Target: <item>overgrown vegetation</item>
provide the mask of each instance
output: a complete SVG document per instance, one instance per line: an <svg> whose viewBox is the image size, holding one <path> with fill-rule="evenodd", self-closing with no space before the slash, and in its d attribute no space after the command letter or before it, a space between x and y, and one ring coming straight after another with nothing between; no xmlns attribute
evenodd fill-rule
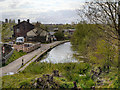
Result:
<svg viewBox="0 0 120 90"><path fill-rule="evenodd" d="M88 59L88 61L87 62L91 64L93 69L90 71L93 73L92 78L95 77L94 80L102 78L106 83L106 87L112 86L110 85L113 84L113 86L111 87L118 88L118 78L116 77L120 76L118 74L114 75L115 71L111 70L114 68L116 71L117 74L119 66L118 63L118 54L119 56L118 49L119 49L118 47L120 43L118 43L120 39L119 40L120 36L120 20L119 11L118 11L120 3L118 2L119 3L103 2L99 2L98 0L90 1L92 2L87 2L83 5L83 9L79 9L78 11L79 15L83 20L80 25L79 23L76 29L77 29L73 36L72 40L73 48L78 51L79 54L87 57ZM109 80L115 80L115 82L107 83L111 81L107 80L112 76L108 76L111 73L111 75L113 75L114 79L112 78ZM102 85L98 85L96 81L96 83L96 87L101 86L102 88ZM94 74L98 72L96 71L99 70L100 73L96 74ZM91 36L89 35L93 35L93 39ZM99 82L101 82L100 80L96 80ZM94 25L95 27L92 26ZM98 69L96 69L97 67ZM104 86L103 88L105 88ZM105 79L106 78L108 79Z"/></svg>
<svg viewBox="0 0 120 90"><path fill-rule="evenodd" d="M30 84L30 80L35 79L37 77L39 77L44 74L50 74L54 71L52 70L59 70L59 72L61 76L62 77L55 77L55 82L57 82L60 86L60 88L72 88L73 86L73 81L76 81L79 87L83 87L81 86L84 85L84 87L90 87L95 84L94 83L91 79L90 80L89 74L87 74L89 70L90 67L89 66L87 63L61 63L57 64L47 63L33 63L29 65L24 71L19 73L20 74L17 74L9 76L4 76L3 79L3 88L5 87L9 88L12 87L16 88L20 88L22 82L25 82ZM86 76L80 76L78 75L83 75L86 74ZM85 83L81 83L81 81L83 82ZM10 83L11 82L13 83Z"/></svg>
<svg viewBox="0 0 120 90"><path fill-rule="evenodd" d="M77 56L78 60L80 55L81 57L81 55L85 57L87 57L87 62L92 65L92 67L93 69L92 68L91 72L93 71L94 73L99 69L95 69L98 68L100 69L98 70L102 70L97 72L99 72L100 72L100 77L98 74L98 76L94 74L93 76L93 77L97 77L92 79L98 79L99 77L104 78L110 78L108 77L107 77L107 73L109 73L113 68L117 70L118 64L118 47L115 45L114 45L107 41L106 40L103 35L104 35L104 31L103 33L100 29L97 28L95 24L89 24L83 23L79 23L76 28L76 30L74 34L73 35L72 40L71 38L72 46L73 50L77 51L80 54L78 55ZM111 42L116 42L116 40L112 41L111 39ZM112 75L116 78L118 77L116 76ZM107 88L110 85L106 85ZM114 82L110 82L113 84L114 84ZM114 71L110 72L113 73L114 73ZM91 77L92 78L92 74ZM104 77L105 75L106 77ZM85 61L86 63L86 60ZM97 85L96 86L97 88Z"/></svg>
<svg viewBox="0 0 120 90"><path fill-rule="evenodd" d="M73 82L76 81L78 89L79 88L92 88L90 87L95 86L95 84L97 81L96 82L92 80L90 76L90 72L91 66L90 67L88 63L61 63L57 64L47 63L33 62L35 63L32 63L23 71L18 74L11 75L7 76L3 76L2 78L3 82L2 84L3 88L19 88L23 86L25 86L22 88L31 88L31 86L33 82L36 79L34 78L38 78L45 74L50 74L48 75L52 74L53 70L59 70L60 77L54 77L54 81L59 87L60 88L73 88L74 85ZM115 88L117 85L118 81L116 75L117 77L117 72L115 68L112 68L109 74L104 74L104 78L105 82L104 82L105 84L101 87L108 87ZM109 80L109 82L107 81L105 80ZM109 83L109 87L108 85Z"/></svg>

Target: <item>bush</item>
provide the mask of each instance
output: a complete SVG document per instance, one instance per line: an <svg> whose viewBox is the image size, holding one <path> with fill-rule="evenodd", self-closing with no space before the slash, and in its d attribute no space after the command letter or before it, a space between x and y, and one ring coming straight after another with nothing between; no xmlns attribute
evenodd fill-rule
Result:
<svg viewBox="0 0 120 90"><path fill-rule="evenodd" d="M66 82L62 83L59 87L62 88L73 88L74 86L72 82Z"/></svg>
<svg viewBox="0 0 120 90"><path fill-rule="evenodd" d="M24 81L19 84L20 86L20 88L30 88L30 82L26 81Z"/></svg>
<svg viewBox="0 0 120 90"><path fill-rule="evenodd" d="M59 31L54 34L58 41L59 40L63 40L64 38L64 34L61 32Z"/></svg>

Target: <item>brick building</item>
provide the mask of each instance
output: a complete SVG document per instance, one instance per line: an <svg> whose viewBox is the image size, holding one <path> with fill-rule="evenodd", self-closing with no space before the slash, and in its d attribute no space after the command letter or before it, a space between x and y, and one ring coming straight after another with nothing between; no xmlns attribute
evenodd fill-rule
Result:
<svg viewBox="0 0 120 90"><path fill-rule="evenodd" d="M31 24L30 25L29 19L26 21L22 21L21 23L19 18L18 20L18 24L14 26L13 25L14 32L13 37L16 37L14 38L19 37L25 37L26 39L27 35L27 31L28 32L33 29L35 28L35 26Z"/></svg>

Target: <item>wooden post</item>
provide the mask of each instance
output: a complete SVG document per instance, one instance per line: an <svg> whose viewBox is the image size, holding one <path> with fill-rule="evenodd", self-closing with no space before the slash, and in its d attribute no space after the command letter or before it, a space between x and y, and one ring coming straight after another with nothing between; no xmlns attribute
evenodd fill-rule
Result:
<svg viewBox="0 0 120 90"><path fill-rule="evenodd" d="M22 67L24 64L24 60L22 58Z"/></svg>
<svg viewBox="0 0 120 90"><path fill-rule="evenodd" d="M73 82L74 86L74 89L78 88L77 87L76 81Z"/></svg>

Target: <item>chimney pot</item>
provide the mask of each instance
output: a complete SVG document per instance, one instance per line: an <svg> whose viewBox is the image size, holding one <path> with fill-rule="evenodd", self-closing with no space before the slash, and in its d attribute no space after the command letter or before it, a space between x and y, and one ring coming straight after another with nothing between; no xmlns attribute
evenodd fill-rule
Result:
<svg viewBox="0 0 120 90"><path fill-rule="evenodd" d="M28 24L30 21L28 18L27 20Z"/></svg>
<svg viewBox="0 0 120 90"><path fill-rule="evenodd" d="M8 19L5 19L5 23L8 23Z"/></svg>
<svg viewBox="0 0 120 90"><path fill-rule="evenodd" d="M20 19L18 19L18 25L20 23Z"/></svg>

